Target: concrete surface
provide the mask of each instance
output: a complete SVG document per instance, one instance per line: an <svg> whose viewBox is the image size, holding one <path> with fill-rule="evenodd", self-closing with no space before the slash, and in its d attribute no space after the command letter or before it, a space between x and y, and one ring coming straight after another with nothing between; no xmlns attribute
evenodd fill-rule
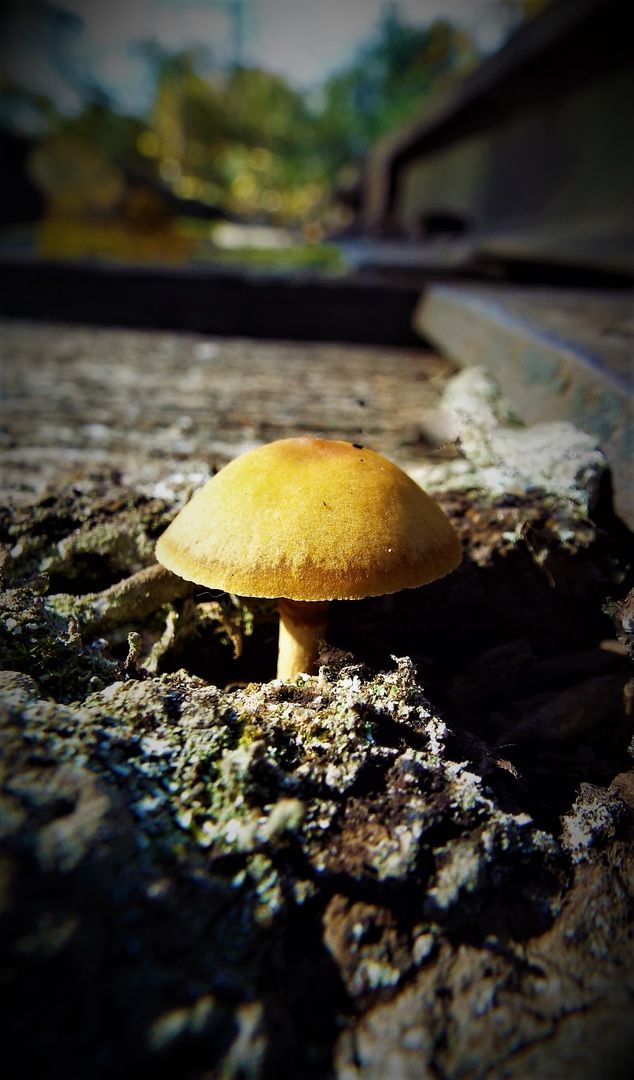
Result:
<svg viewBox="0 0 634 1080"><path fill-rule="evenodd" d="M156 484L177 470L205 479L211 465L220 465L250 447L273 439L308 434L363 443L404 465L423 461L430 452L422 431L425 414L436 406L453 365L419 345L414 349L218 338L209 335L48 324L7 320L0 323L0 448L3 464L0 479L0 502L29 503L49 484L58 485L77 471L118 469L125 482Z"/></svg>

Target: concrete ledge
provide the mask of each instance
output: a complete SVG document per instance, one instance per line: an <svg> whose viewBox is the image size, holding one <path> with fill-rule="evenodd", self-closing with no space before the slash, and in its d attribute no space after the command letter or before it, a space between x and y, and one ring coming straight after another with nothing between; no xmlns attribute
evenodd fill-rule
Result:
<svg viewBox="0 0 634 1080"><path fill-rule="evenodd" d="M418 284L401 284L377 277L353 275L330 276L313 273L268 274L201 265L169 266L117 264L86 260L45 260L17 254L0 254L0 316L148 329L164 329L208 333L213 335L326 342L339 341L367 344L415 346L420 343L410 325L420 291Z"/></svg>
<svg viewBox="0 0 634 1080"><path fill-rule="evenodd" d="M414 324L419 333L461 365L481 364L492 374L523 421L529 424L547 420L566 419L597 439L611 466L617 513L634 529L634 385L632 361L634 354L634 293L630 290L561 290L507 286L455 286L438 284L427 288L414 315Z"/></svg>

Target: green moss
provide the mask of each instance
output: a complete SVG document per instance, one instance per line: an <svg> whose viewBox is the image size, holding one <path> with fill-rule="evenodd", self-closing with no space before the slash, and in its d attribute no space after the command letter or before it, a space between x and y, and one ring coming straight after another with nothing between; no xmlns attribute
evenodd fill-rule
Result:
<svg viewBox="0 0 634 1080"><path fill-rule="evenodd" d="M70 611L66 615L51 610L41 595L28 586L0 592L0 669L19 671L32 676L41 687L43 692L63 702L79 701L88 694L104 688L123 673L121 665L102 656L97 648L84 647L78 624Z"/></svg>

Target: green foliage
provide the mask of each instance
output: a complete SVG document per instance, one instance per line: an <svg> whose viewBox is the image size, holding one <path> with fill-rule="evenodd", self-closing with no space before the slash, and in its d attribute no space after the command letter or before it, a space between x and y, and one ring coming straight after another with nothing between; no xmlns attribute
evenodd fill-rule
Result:
<svg viewBox="0 0 634 1080"><path fill-rule="evenodd" d="M246 247L230 249L214 248L212 256L214 262L266 271L270 273L279 272L285 274L291 271L318 271L322 274L339 274L345 270L345 263L342 255L336 247L325 244L298 244L291 247L279 248Z"/></svg>
<svg viewBox="0 0 634 1080"><path fill-rule="evenodd" d="M155 88L152 106L147 117L121 115L99 89L82 82L84 108L70 119L50 111L38 168L50 187L70 172L74 177L71 203L76 207L93 206L94 196L80 191L84 178L96 174L98 157L114 191L113 168L118 172L118 191L107 204L101 199L98 214L116 213L151 226L170 213L166 193L207 204L225 214L257 222L302 227L309 242L319 241L328 228L342 223L332 198L333 189L361 165L375 142L419 113L435 94L462 75L476 59L471 41L445 19L417 29L401 20L395 7L389 7L371 39L360 48L350 64L327 80L317 103L293 88L280 76L257 67L241 66L212 78L205 74L208 58L204 50L170 52L155 42L139 42L137 52L145 58ZM67 205L56 190L57 210L69 211ZM65 170L64 147L73 148Z"/></svg>
<svg viewBox="0 0 634 1080"><path fill-rule="evenodd" d="M196 70L201 58L194 53L170 54L149 45L144 51L151 61L157 86L148 129L139 141L144 153L156 161L162 178L181 196L201 198L231 213L289 221L303 216L323 193L313 186L326 178L318 151L313 120L303 97L280 77L258 68L237 67L222 79L206 79Z"/></svg>
<svg viewBox="0 0 634 1080"><path fill-rule="evenodd" d="M232 213L287 223L327 220L329 197L341 169L351 162L361 162L377 139L410 119L423 108L433 94L448 86L476 60L470 39L445 20L437 20L427 27L415 29L401 20L394 9L389 8L373 37L347 67L327 80L319 104L312 106L279 76L257 68L237 67L221 80L211 81L197 72L202 57L194 53L171 55L153 45L143 47L153 66L157 88L152 114L152 131L157 135L155 152L176 189L200 195Z"/></svg>
<svg viewBox="0 0 634 1080"><path fill-rule="evenodd" d="M137 139L144 126L141 119L120 113L104 102L91 100L77 116L60 118L57 125L57 132L89 144L111 162L130 166L139 165L141 160L136 148Z"/></svg>
<svg viewBox="0 0 634 1080"><path fill-rule="evenodd" d="M476 54L469 39L446 20L438 20L423 28L414 28L401 21L395 10L391 7L385 15L373 40L359 50L357 57L351 65L328 80L324 89L324 105L318 120L322 135L335 163L341 165L352 157L362 158L379 138L405 123L422 110L432 95L444 89L475 62Z"/></svg>

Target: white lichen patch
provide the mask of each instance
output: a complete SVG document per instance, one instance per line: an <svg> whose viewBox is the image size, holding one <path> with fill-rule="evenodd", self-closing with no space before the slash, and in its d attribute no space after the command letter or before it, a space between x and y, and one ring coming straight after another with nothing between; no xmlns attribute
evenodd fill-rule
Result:
<svg viewBox="0 0 634 1080"><path fill-rule="evenodd" d="M486 854L476 839L466 839L452 846L447 851L445 856L441 855L441 863L432 885L428 891L428 901L442 910L446 910L459 901L464 894L475 892L481 882L485 864L481 855Z"/></svg>
<svg viewBox="0 0 634 1080"><path fill-rule="evenodd" d="M616 836L620 826L627 814L627 809L623 802L602 789L589 784L582 784L579 795L569 813L563 817L562 843L571 854L573 861L579 863L588 859L593 849L598 845L605 844Z"/></svg>
<svg viewBox="0 0 634 1080"><path fill-rule="evenodd" d="M352 988L355 995L394 986L400 981L401 971L387 963L367 958L360 963L352 980Z"/></svg>
<svg viewBox="0 0 634 1080"><path fill-rule="evenodd" d="M552 494L568 499L587 510L596 493L600 477L606 467L606 462L594 439L565 421L553 421L518 430L501 428L491 433L488 444L490 460L481 470L485 485L493 495L509 492L521 494L532 488L540 488Z"/></svg>
<svg viewBox="0 0 634 1080"><path fill-rule="evenodd" d="M195 490L207 481L211 475L210 471L196 470L187 470L186 472L174 471L168 477L146 483L137 484L137 490L151 499L161 499L179 508L187 502Z"/></svg>
<svg viewBox="0 0 634 1080"><path fill-rule="evenodd" d="M416 966L422 966L435 952L437 945L437 934L433 932L423 930L422 932L415 933L412 945L412 957L413 961Z"/></svg>
<svg viewBox="0 0 634 1080"><path fill-rule="evenodd" d="M608 465L595 439L566 421L543 422L526 427L521 424L501 395L497 384L482 368L474 366L463 369L449 381L443 396L443 408L455 418L455 441L463 456L454 460L417 467L409 471L420 485L431 491L476 489L494 498L508 494L520 496L537 489L568 502L579 512L586 512L597 494L599 482Z"/></svg>

